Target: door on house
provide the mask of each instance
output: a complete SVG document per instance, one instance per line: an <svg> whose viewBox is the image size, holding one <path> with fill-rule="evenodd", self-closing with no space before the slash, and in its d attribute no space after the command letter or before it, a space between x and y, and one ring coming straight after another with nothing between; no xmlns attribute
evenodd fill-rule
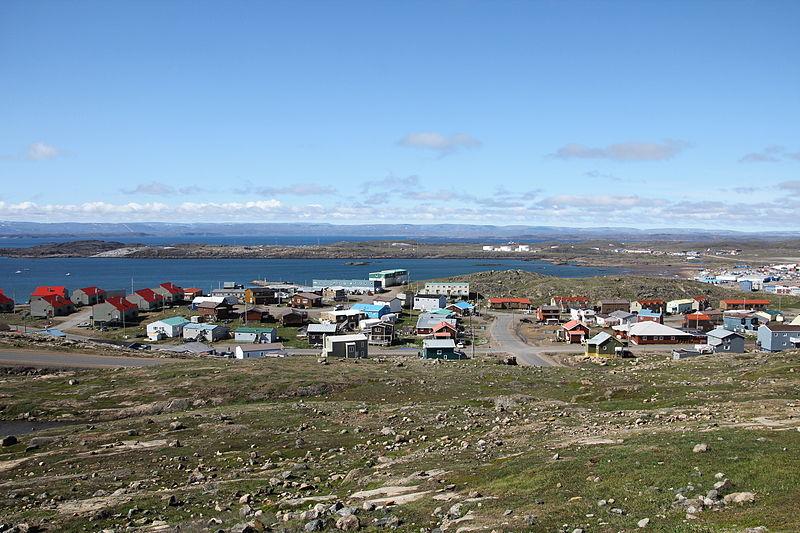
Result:
<svg viewBox="0 0 800 533"><path fill-rule="evenodd" d="M355 343L347 343L346 346L346 357L356 357L356 348Z"/></svg>

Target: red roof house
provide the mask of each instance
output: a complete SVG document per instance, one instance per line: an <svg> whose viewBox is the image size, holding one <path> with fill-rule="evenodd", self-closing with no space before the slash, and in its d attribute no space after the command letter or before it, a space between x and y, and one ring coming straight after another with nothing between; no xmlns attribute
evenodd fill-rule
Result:
<svg viewBox="0 0 800 533"><path fill-rule="evenodd" d="M105 300L106 293L104 290L94 286L74 290L71 299L76 305L94 305Z"/></svg>
<svg viewBox="0 0 800 533"><path fill-rule="evenodd" d="M94 305L92 309L93 321L100 324L117 323L127 324L135 321L138 316L138 306L125 298L119 297L109 297L105 302Z"/></svg>
<svg viewBox="0 0 800 533"><path fill-rule="evenodd" d="M580 344L586 337L587 339L590 330L587 326L576 320L572 320L562 325L562 326L557 333L557 339L572 344Z"/></svg>
<svg viewBox="0 0 800 533"><path fill-rule="evenodd" d="M513 297L493 297L488 300L490 308L495 309L529 309L532 305L531 300L527 298Z"/></svg>
<svg viewBox="0 0 800 533"><path fill-rule="evenodd" d="M457 328L450 323L446 322L441 322L435 325L432 329L432 333L435 338L456 339L457 333Z"/></svg>
<svg viewBox="0 0 800 533"><path fill-rule="evenodd" d="M32 298L30 304L30 315L36 317L43 317L64 316L72 313L76 310L72 301L57 294L49 294L42 296L37 296Z"/></svg>
<svg viewBox="0 0 800 533"><path fill-rule="evenodd" d="M163 306L164 300L163 296L155 292L152 289L146 288L135 291L133 294L127 296L127 300L137 306L140 311L149 311Z"/></svg>
<svg viewBox="0 0 800 533"><path fill-rule="evenodd" d="M765 299L726 299L720 301L720 309L725 310L741 310L745 309L762 310L766 309L770 305L770 301Z"/></svg>
<svg viewBox="0 0 800 533"><path fill-rule="evenodd" d="M5 313L13 313L14 311L15 304L14 300L7 296L3 292L0 288L0 312Z"/></svg>
<svg viewBox="0 0 800 533"><path fill-rule="evenodd" d="M37 286L31 295L31 297L40 297L52 295L58 295L64 298L69 298L68 292L65 286Z"/></svg>
<svg viewBox="0 0 800 533"><path fill-rule="evenodd" d="M154 292L161 295L168 303L183 301L184 299L184 289L170 282L165 282L154 288Z"/></svg>

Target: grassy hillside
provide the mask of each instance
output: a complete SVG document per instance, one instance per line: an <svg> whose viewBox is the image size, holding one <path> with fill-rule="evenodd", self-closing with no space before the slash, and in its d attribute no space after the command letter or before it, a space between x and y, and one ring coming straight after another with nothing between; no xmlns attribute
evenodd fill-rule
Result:
<svg viewBox="0 0 800 533"><path fill-rule="evenodd" d="M761 293L745 293L735 290L721 288L691 280L627 275L580 278L560 278L517 270L489 271L448 278L451 281L469 281L472 291L476 291L485 297L498 296L518 296L531 298L536 305L548 302L553 295L575 295L586 296L595 301L601 298L619 297L632 300L636 299L659 298L667 300L691 297L695 295L707 295L716 308L720 299L737 297L766 298L777 303L777 296ZM784 308L800 306L800 298L784 297L781 302Z"/></svg>
<svg viewBox="0 0 800 533"><path fill-rule="evenodd" d="M226 531L321 531L339 527L375 531L390 527L402 531L491 531L634 531L645 518L651 531L737 531L764 525L771 531L800 531L800 451L799 354L712 356L677 362L658 356L543 370L476 361L435 364L410 358L333 362L326 366L304 357L246 362L196 360L140 369L2 375L1 419L75 420L81 422L20 437L18 443L0 448L0 523L44 524L57 531L141 530Z"/></svg>

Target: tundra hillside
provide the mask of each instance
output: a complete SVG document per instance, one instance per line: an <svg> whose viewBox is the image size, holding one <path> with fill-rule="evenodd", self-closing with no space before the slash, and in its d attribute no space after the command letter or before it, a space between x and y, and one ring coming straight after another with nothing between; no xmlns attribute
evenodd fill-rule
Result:
<svg viewBox="0 0 800 533"><path fill-rule="evenodd" d="M797 505L800 500L799 353L717 355L676 362L657 355L597 364L576 357L568 366L546 370L497 364L493 359L438 364L410 358L337 361L324 365L303 357L237 363L215 360L180 361L149 368L73 372L19 369L3 374L0 407L3 420L60 421L65 425L4 441L0 456L0 524L64 531L189 530L264 531L378 530L421 531L636 531L764 531L797 531L800 527Z"/></svg>

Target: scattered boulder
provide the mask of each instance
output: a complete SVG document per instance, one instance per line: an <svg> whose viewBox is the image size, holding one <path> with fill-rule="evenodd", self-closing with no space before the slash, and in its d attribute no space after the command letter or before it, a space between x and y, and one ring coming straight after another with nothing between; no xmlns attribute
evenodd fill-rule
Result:
<svg viewBox="0 0 800 533"><path fill-rule="evenodd" d="M751 503L755 501L755 494L751 492L735 492L724 496L723 500L726 505L731 504L740 504Z"/></svg>
<svg viewBox="0 0 800 533"><path fill-rule="evenodd" d="M3 447L6 447L15 445L19 442L16 436L12 435L9 435L4 437L0 443Z"/></svg>
<svg viewBox="0 0 800 533"><path fill-rule="evenodd" d="M700 443L696 445L695 445L693 449L693 453L703 453L707 452L709 448L707 444L705 443Z"/></svg>
<svg viewBox="0 0 800 533"><path fill-rule="evenodd" d="M357 531L360 527L360 523L358 517L353 514L349 514L344 516L343 516L337 520L335 525L338 530L347 531Z"/></svg>

